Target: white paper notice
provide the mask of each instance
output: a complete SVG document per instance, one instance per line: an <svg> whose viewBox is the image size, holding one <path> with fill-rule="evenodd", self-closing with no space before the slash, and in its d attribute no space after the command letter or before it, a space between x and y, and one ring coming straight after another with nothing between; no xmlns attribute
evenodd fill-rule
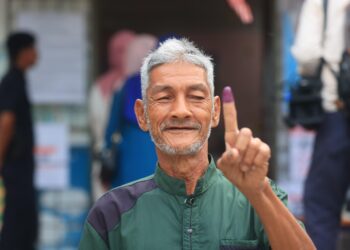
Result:
<svg viewBox="0 0 350 250"><path fill-rule="evenodd" d="M37 38L37 46L39 54L39 59L37 64L33 69L29 71L29 91L33 102L39 104L84 104L86 93L86 64L87 46L86 33L85 14L78 12L66 12L42 11L38 12L34 11L22 11L16 17L16 28L28 30L34 33Z"/></svg>
<svg viewBox="0 0 350 250"><path fill-rule="evenodd" d="M61 189L66 188L69 184L69 132L68 125L60 123L39 123L35 125L36 145L35 153L36 159L35 184L38 189Z"/></svg>

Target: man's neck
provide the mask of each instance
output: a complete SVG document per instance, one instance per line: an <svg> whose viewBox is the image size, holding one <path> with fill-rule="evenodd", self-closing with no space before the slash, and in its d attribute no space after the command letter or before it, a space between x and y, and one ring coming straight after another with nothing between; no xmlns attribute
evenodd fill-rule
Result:
<svg viewBox="0 0 350 250"><path fill-rule="evenodd" d="M207 144L196 154L192 155L179 155L175 156L166 154L157 149L157 153L159 164L162 170L168 175L185 181L187 195L190 195L194 193L198 180L203 176L209 165Z"/></svg>
<svg viewBox="0 0 350 250"><path fill-rule="evenodd" d="M25 73L25 71L26 71L28 67L23 61L19 60L16 61L12 63L12 67L17 69L22 72Z"/></svg>

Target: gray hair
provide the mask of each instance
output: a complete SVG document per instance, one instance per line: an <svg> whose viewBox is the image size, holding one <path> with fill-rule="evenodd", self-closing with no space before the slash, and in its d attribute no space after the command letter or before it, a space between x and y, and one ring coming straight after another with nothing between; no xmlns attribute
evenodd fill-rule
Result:
<svg viewBox="0 0 350 250"><path fill-rule="evenodd" d="M160 44L160 46L154 51L149 54L144 60L141 69L141 84L142 96L144 103L147 102L146 93L149 86L149 75L152 69L157 66L164 64L178 62L186 62L202 67L206 71L207 75L207 80L212 96L214 96L214 76L212 58L204 53L199 49L191 42L186 39L182 38L182 39L171 38Z"/></svg>

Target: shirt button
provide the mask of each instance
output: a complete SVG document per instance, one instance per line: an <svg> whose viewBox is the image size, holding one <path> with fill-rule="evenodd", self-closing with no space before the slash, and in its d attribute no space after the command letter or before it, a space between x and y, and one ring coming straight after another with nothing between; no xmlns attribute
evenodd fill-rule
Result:
<svg viewBox="0 0 350 250"><path fill-rule="evenodd" d="M187 228L187 232L190 234L192 234L193 230L194 229L189 228L188 230Z"/></svg>

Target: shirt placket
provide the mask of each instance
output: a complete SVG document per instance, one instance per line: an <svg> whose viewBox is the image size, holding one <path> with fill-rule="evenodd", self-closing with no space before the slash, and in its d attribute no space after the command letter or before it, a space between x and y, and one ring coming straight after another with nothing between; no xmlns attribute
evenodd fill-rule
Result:
<svg viewBox="0 0 350 250"><path fill-rule="evenodd" d="M195 233L196 235L194 214L196 198L193 196L188 196L184 201L183 225L183 250L191 250L195 249L194 240L195 235Z"/></svg>

